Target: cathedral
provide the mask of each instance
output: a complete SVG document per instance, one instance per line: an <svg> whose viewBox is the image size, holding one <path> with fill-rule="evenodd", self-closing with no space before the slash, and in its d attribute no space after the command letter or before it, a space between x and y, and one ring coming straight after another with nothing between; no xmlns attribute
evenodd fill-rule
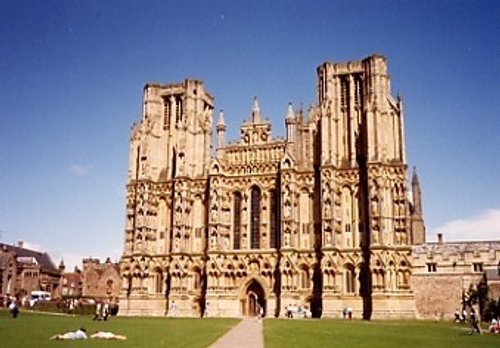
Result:
<svg viewBox="0 0 500 348"><path fill-rule="evenodd" d="M214 116L214 99L200 80L187 79L180 83L164 84L147 84L144 88L142 116L140 122L132 126L127 187L125 241L121 263L122 289L120 297L120 313L124 315L162 315L230 317L254 316L262 307L265 317L284 316L289 305L310 309L313 317L335 317L345 308L350 308L357 318L416 318L415 296L412 286L412 247L426 242L419 182L415 171L410 183L405 151L404 112L401 97L392 97L386 57L373 55L361 60L342 63L325 62L317 68L316 102L307 109L284 107L285 137L272 136L270 123L262 117L258 99L254 98L248 117L241 125L240 139L226 143L226 125L222 109Z"/></svg>

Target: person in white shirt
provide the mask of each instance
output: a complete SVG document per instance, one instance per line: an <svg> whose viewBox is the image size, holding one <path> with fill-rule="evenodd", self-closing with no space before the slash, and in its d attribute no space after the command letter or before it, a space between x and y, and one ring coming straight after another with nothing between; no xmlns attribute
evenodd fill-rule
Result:
<svg viewBox="0 0 500 348"><path fill-rule="evenodd" d="M106 332L100 331L93 334L90 337L94 339L98 339L117 340L126 340L127 338L126 336L122 335L118 335L111 332Z"/></svg>
<svg viewBox="0 0 500 348"><path fill-rule="evenodd" d="M85 328L80 328L77 331L73 332L69 332L62 334L57 334L51 337L50 340L84 340L88 338L86 332Z"/></svg>

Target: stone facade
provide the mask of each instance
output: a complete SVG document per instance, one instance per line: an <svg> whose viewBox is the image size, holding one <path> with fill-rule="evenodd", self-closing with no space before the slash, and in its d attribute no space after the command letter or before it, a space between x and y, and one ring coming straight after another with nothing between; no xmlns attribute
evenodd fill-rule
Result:
<svg viewBox="0 0 500 348"><path fill-rule="evenodd" d="M178 315L240 316L254 315L260 305L268 316L280 316L288 304L307 305L315 316L338 316L344 307L352 307L356 317L415 317L415 299L412 289L412 245L426 242L418 179L415 173L411 186L413 201L408 201L407 170L405 151L403 105L401 99L391 96L386 59L378 54L362 60L336 64L327 62L317 68L317 102L306 110L289 105L285 114L286 138L271 136L271 124L263 117L256 97L249 118L241 125L241 139L229 143L225 141L226 124L221 109L216 125L216 150L211 152L214 99L205 89L203 82L189 79L175 84L149 84L145 86L142 119L132 127L127 190L125 245L121 261L122 289L119 313L127 315L163 315L175 300Z"/></svg>
<svg viewBox="0 0 500 348"><path fill-rule="evenodd" d="M83 259L82 280L82 296L113 303L116 303L120 294L121 288L121 280L119 264L111 262L109 258L102 264L99 259L87 258Z"/></svg>
<svg viewBox="0 0 500 348"><path fill-rule="evenodd" d="M60 297L67 297L78 298L82 296L83 292L83 274L81 270L76 267L74 268L73 272L65 272L65 264L61 261L59 268L61 271L60 285L59 288L60 293Z"/></svg>
<svg viewBox="0 0 500 348"><path fill-rule="evenodd" d="M412 254L412 264L413 268L412 287L415 296L416 316L420 319L429 319L437 316L450 319L457 308L461 309L462 295L469 290L471 285L477 286L485 274L488 281L490 298L496 299L500 296L498 292L498 276L500 272L500 241L480 242L452 242L444 243L440 235L438 243L428 243L413 247Z"/></svg>
<svg viewBox="0 0 500 348"><path fill-rule="evenodd" d="M0 243L0 297L14 297L21 299L27 296L34 290L41 290L50 292L52 297L57 297L59 293L60 270L56 267L47 253L32 250L24 248L24 244L21 240L17 245L12 245Z"/></svg>

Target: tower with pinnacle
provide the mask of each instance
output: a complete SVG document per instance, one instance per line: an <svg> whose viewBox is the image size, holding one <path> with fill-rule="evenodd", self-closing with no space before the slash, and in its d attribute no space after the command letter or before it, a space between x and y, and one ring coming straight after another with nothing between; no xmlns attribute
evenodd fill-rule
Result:
<svg viewBox="0 0 500 348"><path fill-rule="evenodd" d="M213 97L205 90L202 81L190 80L170 85L148 84L144 90L144 105L141 121L132 128L127 196L127 208L124 251L121 262L123 285L120 307L122 315L170 315L175 303L175 313L184 316L254 316L262 307L266 316L281 316L289 304L307 307L315 317L334 316L346 307L351 307L356 315L366 317L415 317L415 306L412 288L411 246L425 241L420 189L416 172L412 182L413 201L408 198L403 106L400 98L391 95L386 59L378 54L362 60L343 63L324 63L317 68L317 101L306 110L291 103L284 110L286 137L273 137L270 123L262 110L257 97L253 99L248 115L241 125L239 139L226 143L226 120L239 117L219 111L214 127L212 123Z"/></svg>

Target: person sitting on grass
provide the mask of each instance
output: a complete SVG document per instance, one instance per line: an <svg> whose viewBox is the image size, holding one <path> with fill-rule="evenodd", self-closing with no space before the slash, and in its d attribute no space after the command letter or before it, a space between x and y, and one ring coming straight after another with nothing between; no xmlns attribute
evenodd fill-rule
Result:
<svg viewBox="0 0 500 348"><path fill-rule="evenodd" d="M83 328L80 328L74 332L69 332L62 334L57 334L51 337L50 336L50 340L84 340L88 338L86 333L86 329L82 327Z"/></svg>
<svg viewBox="0 0 500 348"><path fill-rule="evenodd" d="M490 333L499 334L500 332L500 323L497 319L493 318L489 327L488 330Z"/></svg>
<svg viewBox="0 0 500 348"><path fill-rule="evenodd" d="M115 340L126 340L127 338L126 336L122 335L118 335L111 332L104 332L100 331L93 334L90 337L94 339L98 339Z"/></svg>

